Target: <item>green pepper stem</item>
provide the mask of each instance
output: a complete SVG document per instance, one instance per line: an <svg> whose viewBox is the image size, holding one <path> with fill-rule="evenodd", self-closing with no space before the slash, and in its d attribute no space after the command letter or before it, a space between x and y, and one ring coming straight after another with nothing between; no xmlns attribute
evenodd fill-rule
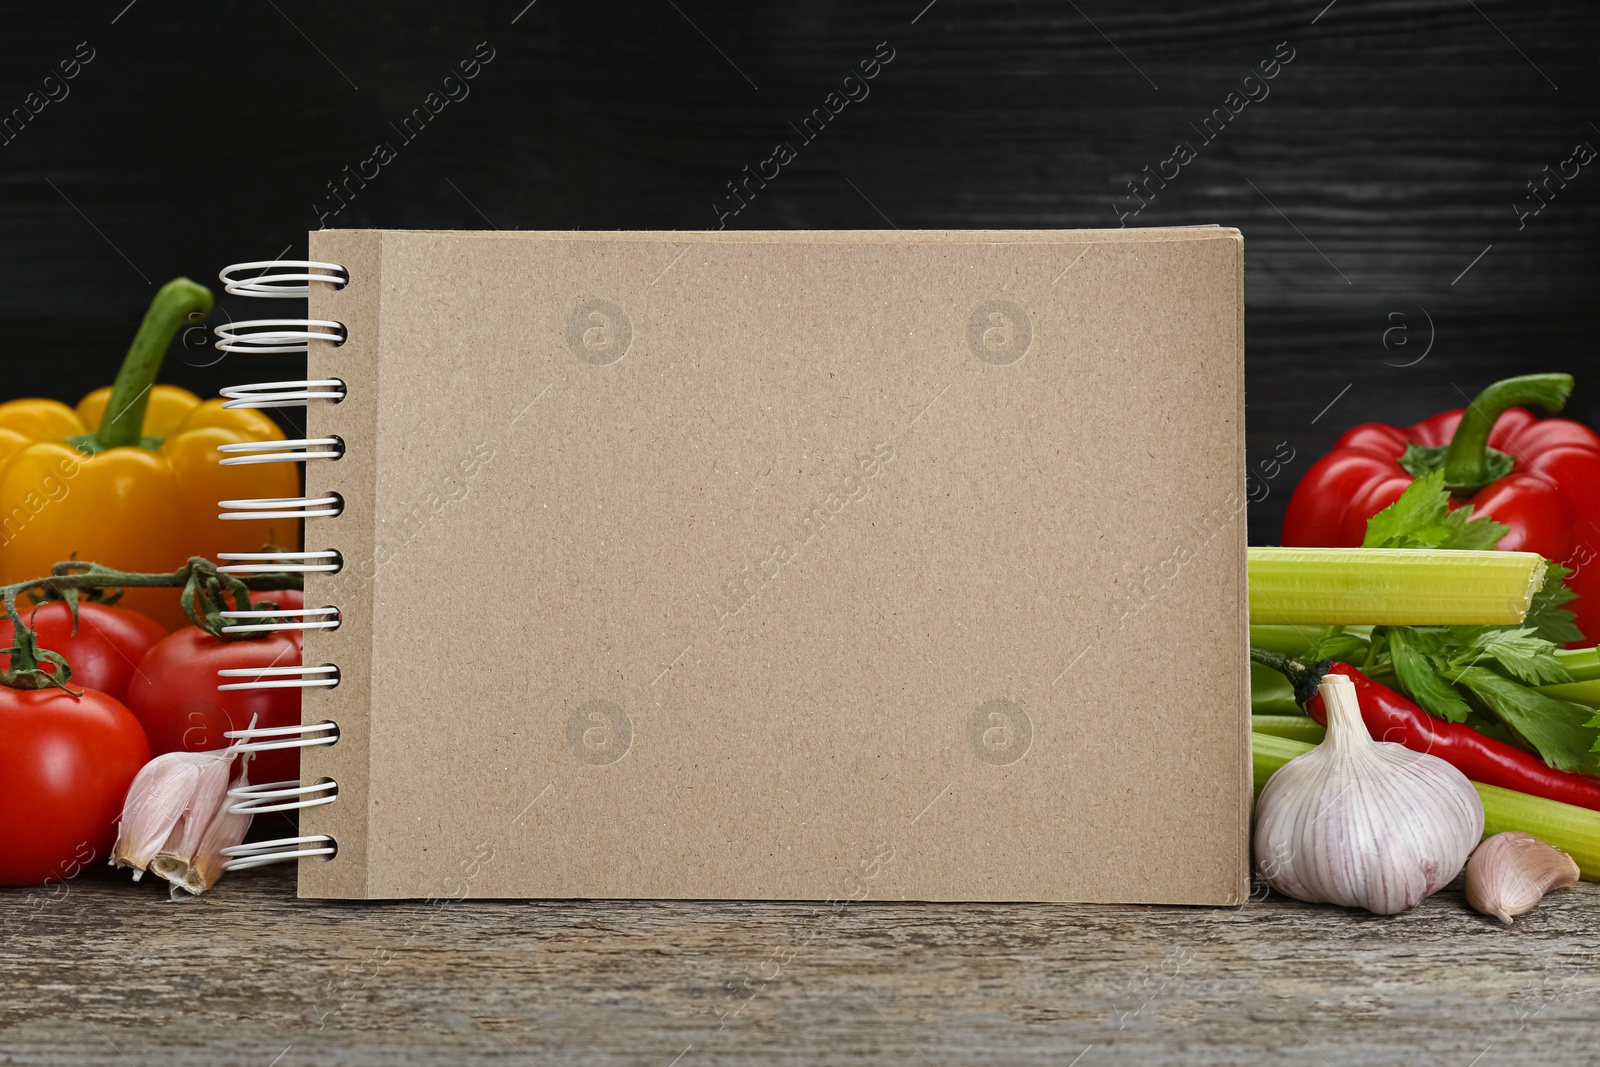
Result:
<svg viewBox="0 0 1600 1067"><path fill-rule="evenodd" d="M156 294L125 357L114 383L99 427L92 436L94 450L139 445L143 439L143 427L150 391L159 373L168 347L179 328L196 316L204 319L214 304L209 289L181 276L165 284Z"/></svg>
<svg viewBox="0 0 1600 1067"><path fill-rule="evenodd" d="M1575 380L1570 374L1548 373L1520 376L1498 381L1485 388L1467 407L1448 446L1443 463L1445 482L1448 486L1477 489L1493 480L1487 464L1488 439L1498 418L1511 407L1531 405L1553 412L1560 411L1570 394Z"/></svg>

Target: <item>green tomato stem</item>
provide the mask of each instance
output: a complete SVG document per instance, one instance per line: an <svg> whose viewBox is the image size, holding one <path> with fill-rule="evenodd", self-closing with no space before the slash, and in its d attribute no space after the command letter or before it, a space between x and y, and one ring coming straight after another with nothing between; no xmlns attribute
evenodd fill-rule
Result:
<svg viewBox="0 0 1600 1067"><path fill-rule="evenodd" d="M222 633L221 611L228 610L227 598L231 598L234 610L251 611L250 590L266 591L303 588L303 575L296 573L263 574L244 579L220 572L216 564L202 557L193 557L175 572L124 572L98 564L73 560L56 564L50 577L0 586L0 602L13 626L13 646L0 651L0 656L9 653L9 670L0 671L0 686L25 689L56 685L63 688L71 673L67 661L56 652L38 647L36 634L23 621L17 609L17 597L25 591L40 596L92 589L117 588L181 588L184 610L195 625L224 641L238 636ZM55 664L58 674L40 668L40 659Z"/></svg>

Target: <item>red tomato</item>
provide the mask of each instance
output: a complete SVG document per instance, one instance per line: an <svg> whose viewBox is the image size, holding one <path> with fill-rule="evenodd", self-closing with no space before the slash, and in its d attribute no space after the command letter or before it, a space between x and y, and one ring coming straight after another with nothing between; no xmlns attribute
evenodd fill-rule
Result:
<svg viewBox="0 0 1600 1067"><path fill-rule="evenodd" d="M40 647L62 654L72 667L71 687L97 690L122 701L137 665L147 652L167 634L165 628L147 615L117 606L86 602L79 605L77 632L74 636L70 608L63 602L51 602L35 610L18 608L24 622L36 632ZM13 643L13 626L0 611L0 649ZM53 673L54 665L41 660L40 667Z"/></svg>
<svg viewBox="0 0 1600 1067"><path fill-rule="evenodd" d="M146 654L128 690L127 705L143 726L153 754L221 749L232 743L223 733L249 727L253 715L259 729L300 724L301 691L297 688L219 691L218 686L252 679L218 677L218 669L300 666L302 641L300 632L272 632L253 639L223 641L192 625L167 635ZM250 763L250 781L262 783L298 778L298 750L291 748L257 753Z"/></svg>
<svg viewBox="0 0 1600 1067"><path fill-rule="evenodd" d="M151 755L140 724L122 703L103 693L87 689L78 698L55 687L38 690L0 689L0 885L33 885L70 878L90 863L104 863L114 842L117 822L131 781Z"/></svg>
<svg viewBox="0 0 1600 1067"><path fill-rule="evenodd" d="M253 590L250 594L252 602L270 601L276 604L278 608L285 610L301 610L304 606L304 598L302 590L292 589L282 589L280 590Z"/></svg>

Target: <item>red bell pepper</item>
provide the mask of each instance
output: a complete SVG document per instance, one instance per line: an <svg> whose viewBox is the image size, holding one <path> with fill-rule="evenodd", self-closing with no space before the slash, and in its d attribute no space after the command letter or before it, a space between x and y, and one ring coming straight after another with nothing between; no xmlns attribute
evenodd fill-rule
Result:
<svg viewBox="0 0 1600 1067"><path fill-rule="evenodd" d="M1360 547L1368 519L1394 502L1413 480L1442 466L1454 507L1470 502L1476 516L1489 516L1511 528L1496 547L1510 551L1533 551L1570 569L1567 584L1579 597L1569 605L1589 645L1600 639L1600 434L1574 421L1554 418L1538 419L1521 404L1558 412L1571 392L1573 378L1565 374L1538 374L1507 379L1488 386L1465 410L1449 410L1406 428L1366 422L1351 429L1301 479L1288 506L1282 537L1284 546Z"/></svg>
<svg viewBox="0 0 1600 1067"><path fill-rule="evenodd" d="M1342 663L1323 661L1307 663L1273 652L1252 647L1251 659L1281 672L1294 686L1296 698L1316 722L1326 726L1326 712L1317 687L1328 672L1344 675L1354 683L1364 722L1374 741L1399 743L1408 749L1442 758L1473 781L1600 811L1600 777L1551 768L1535 755L1488 737L1466 725L1438 719L1402 695L1370 679L1354 667Z"/></svg>

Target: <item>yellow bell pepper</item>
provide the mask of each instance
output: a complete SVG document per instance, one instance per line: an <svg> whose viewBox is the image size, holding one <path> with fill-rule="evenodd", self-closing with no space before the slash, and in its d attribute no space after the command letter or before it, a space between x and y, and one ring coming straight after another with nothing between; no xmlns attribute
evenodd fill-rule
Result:
<svg viewBox="0 0 1600 1067"><path fill-rule="evenodd" d="M0 585L49 575L53 564L74 557L135 573L174 570L195 554L216 560L218 552L300 548L298 520L221 521L217 501L234 498L298 496L301 490L295 463L220 466L219 444L283 439L274 422L256 410L223 408L221 400L204 401L181 387L153 384L175 332L193 316L201 319L213 306L209 290L181 277L158 291L113 385L90 392L74 409L51 399L23 399L0 404ZM172 630L188 624L175 589L128 589L120 603L150 615Z"/></svg>

